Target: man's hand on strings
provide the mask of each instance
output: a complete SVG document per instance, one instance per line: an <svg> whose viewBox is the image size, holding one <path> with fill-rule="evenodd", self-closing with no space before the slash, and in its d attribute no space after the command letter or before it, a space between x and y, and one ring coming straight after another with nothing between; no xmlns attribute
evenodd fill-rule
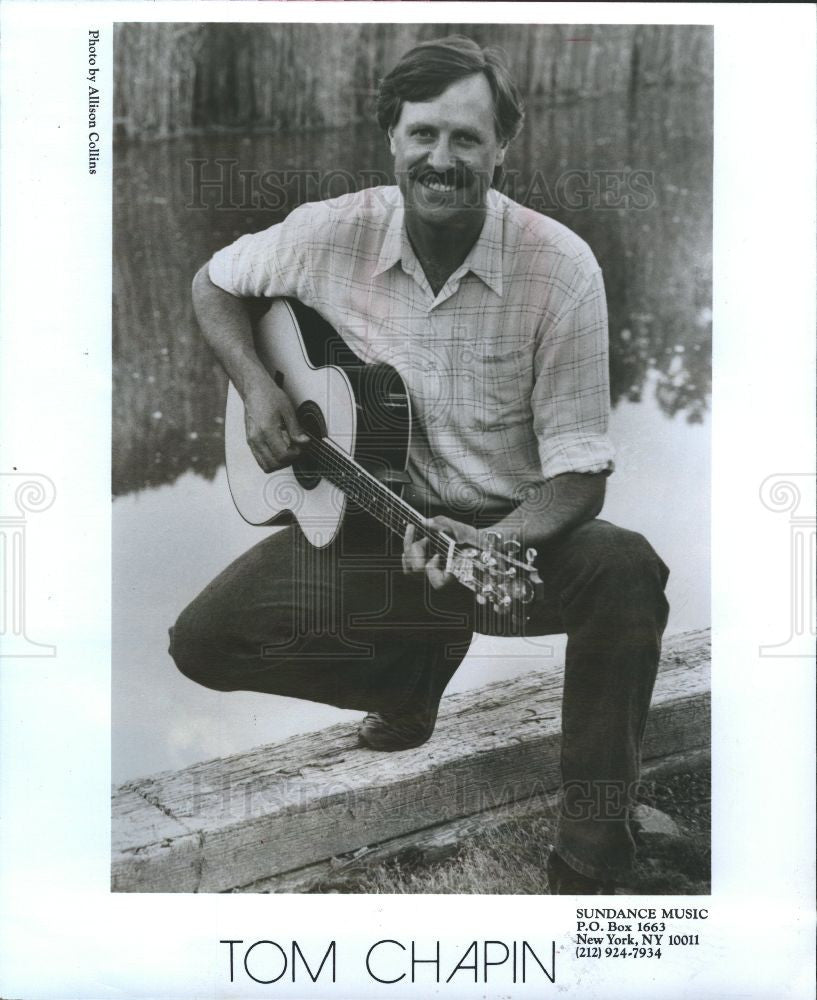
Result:
<svg viewBox="0 0 817 1000"><path fill-rule="evenodd" d="M425 572L433 589L439 589L446 585L453 579L453 575L445 571L445 556L432 544L427 536L420 535L414 525L409 524L404 537L404 549L402 559L404 573ZM468 525L441 516L430 519L424 519L424 526L435 532L443 532L461 545L472 545L479 547L479 535L476 529Z"/></svg>
<svg viewBox="0 0 817 1000"><path fill-rule="evenodd" d="M300 426L293 406L287 395L270 379L261 383L260 388L253 387L245 399L245 427L248 444L259 466L266 472L271 472L290 464L300 456L303 445L309 443L309 438Z"/></svg>

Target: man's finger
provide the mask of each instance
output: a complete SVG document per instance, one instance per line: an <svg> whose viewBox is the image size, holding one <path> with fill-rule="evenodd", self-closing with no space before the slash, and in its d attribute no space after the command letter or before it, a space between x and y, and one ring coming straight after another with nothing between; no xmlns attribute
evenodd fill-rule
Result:
<svg viewBox="0 0 817 1000"><path fill-rule="evenodd" d="M406 558L409 565L416 570L424 570L427 560L426 549L428 540L424 538L412 543L405 551Z"/></svg>
<svg viewBox="0 0 817 1000"><path fill-rule="evenodd" d="M301 449L297 444L293 443L292 438L284 426L280 426L274 434L269 435L268 440L272 450L276 453L278 464L281 465L291 464L301 453Z"/></svg>
<svg viewBox="0 0 817 1000"><path fill-rule="evenodd" d="M263 440L254 439L248 442L251 450L257 462L264 472L271 472L275 467L276 463L272 452Z"/></svg>
<svg viewBox="0 0 817 1000"><path fill-rule="evenodd" d="M428 559L426 553L427 539L422 539L415 542L410 541L404 548L402 556L402 564L404 572L421 572L425 570Z"/></svg>
<svg viewBox="0 0 817 1000"><path fill-rule="evenodd" d="M453 575L444 571L441 567L441 556L437 553L428 563L426 567L429 581L434 589L440 589L447 584L453 579Z"/></svg>
<svg viewBox="0 0 817 1000"><path fill-rule="evenodd" d="M450 537L453 537L457 542L461 542L465 540L463 536L463 525L444 516L440 515L432 519L430 523L431 527L446 534Z"/></svg>
<svg viewBox="0 0 817 1000"><path fill-rule="evenodd" d="M407 525L406 531L404 537L404 553L406 553L413 543L415 531L414 526L410 521Z"/></svg>
<svg viewBox="0 0 817 1000"><path fill-rule="evenodd" d="M479 532L474 528L466 524L452 520L442 515L439 515L431 520L430 526L454 538L457 543L471 545L480 548L480 541Z"/></svg>
<svg viewBox="0 0 817 1000"><path fill-rule="evenodd" d="M290 445L305 444L310 441L310 437L304 431L300 424L294 411L291 406L284 409L282 413L284 428L290 442Z"/></svg>

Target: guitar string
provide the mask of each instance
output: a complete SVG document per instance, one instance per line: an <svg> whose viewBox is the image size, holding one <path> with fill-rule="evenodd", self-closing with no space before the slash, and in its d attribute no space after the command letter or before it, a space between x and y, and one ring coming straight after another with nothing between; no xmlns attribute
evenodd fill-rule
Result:
<svg viewBox="0 0 817 1000"><path fill-rule="evenodd" d="M334 469L338 468L357 485L365 499L374 502L382 512L395 515L399 523L403 520L406 524L411 523L424 532L428 531L420 515L365 470L357 466L357 464L347 459L345 455L334 448L325 446L321 443L320 451Z"/></svg>
<svg viewBox="0 0 817 1000"><path fill-rule="evenodd" d="M351 499L365 507L394 532L402 536L405 532L405 527L410 523L420 530L439 554L448 557L449 543L433 535L423 523L421 517L412 508L366 472L355 465L335 446L327 446L324 441L313 437L312 451L316 451L325 464L319 467L319 471L340 473L338 486L348 495L354 488L356 495L351 495Z"/></svg>
<svg viewBox="0 0 817 1000"><path fill-rule="evenodd" d="M397 508L402 514L406 522L410 521L420 528L425 529L422 517L405 501L395 493L386 487L369 472L341 449L336 443L329 438L320 439L312 438L320 450L341 464L352 475L358 477L356 481L362 484L364 488L368 487L393 508Z"/></svg>
<svg viewBox="0 0 817 1000"><path fill-rule="evenodd" d="M404 534L404 529L401 523L412 523L421 530L432 544L437 546L440 554L447 556L449 549L449 545L444 536L435 538L424 524L421 517L409 504L378 481L368 471L353 460L330 438L320 439L311 434L313 446L317 446L333 468L337 470L339 462L344 477L351 476L362 492L366 502L374 506L383 522L398 534ZM507 554L496 551L495 555L501 557L506 563L521 569L528 569L527 565ZM397 528L386 518L394 511L401 527ZM386 512L378 502L379 498L386 507ZM481 571L486 568L480 565Z"/></svg>
<svg viewBox="0 0 817 1000"><path fill-rule="evenodd" d="M325 447L322 440L315 441L320 452L334 469L340 467L343 481L345 476L351 476L353 481L362 491L370 508L375 507L375 515L394 532L402 536L404 532L404 524L410 522L419 527L438 554L447 560L449 552L449 544L443 537L435 538L422 522L420 515L409 505L377 480L367 471L348 458L331 439L326 439L330 448ZM474 584L484 593L483 588L487 579L490 583L495 583L491 567L474 556L468 556L468 561L472 568ZM496 556L527 571L527 567L503 553L495 552ZM396 516L398 527L391 520ZM516 593L514 598L518 599L520 595Z"/></svg>
<svg viewBox="0 0 817 1000"><path fill-rule="evenodd" d="M436 552L447 560L451 544L440 534L436 536L423 524L423 519L409 504L378 481L364 468L360 466L329 438L322 439L308 433L312 441L311 447L326 463L318 469L332 482L329 472L339 473L337 486L354 501L367 509L389 529L400 536L405 535L404 527L411 523L422 532ZM475 582L492 577L490 567L471 556L469 560L478 578ZM516 564L521 568L528 568L505 554L496 552L497 556L512 564ZM357 497L350 492L350 482L357 489Z"/></svg>
<svg viewBox="0 0 817 1000"><path fill-rule="evenodd" d="M442 537L435 537L423 523L421 517L412 507L382 484L341 450L339 446L330 439L321 439L311 435L313 448L326 460L326 471L340 471L340 488L349 496L349 482L354 483L368 510L391 530L402 537L406 523L412 523L421 530L438 554L447 559L449 551L449 543ZM479 578L492 576L489 567L473 556L468 559ZM527 571L530 567L503 553L494 553L511 565ZM353 494L350 498L361 503Z"/></svg>

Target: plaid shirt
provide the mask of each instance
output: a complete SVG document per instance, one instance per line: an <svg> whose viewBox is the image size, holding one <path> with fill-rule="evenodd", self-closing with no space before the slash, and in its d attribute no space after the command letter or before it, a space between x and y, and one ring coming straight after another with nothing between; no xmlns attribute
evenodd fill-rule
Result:
<svg viewBox="0 0 817 1000"><path fill-rule="evenodd" d="M214 255L208 268L212 282L236 296L294 296L323 315L364 362L388 362L400 372L409 389L415 422L409 466L414 488L411 499L456 510L501 509L520 500L526 487L563 473L612 471L612 453L607 433L609 409L607 315L601 270L587 245L568 228L491 190L483 230L464 261L435 297L405 232L402 196L396 187L374 187L327 201L303 204L265 232L246 235Z"/></svg>

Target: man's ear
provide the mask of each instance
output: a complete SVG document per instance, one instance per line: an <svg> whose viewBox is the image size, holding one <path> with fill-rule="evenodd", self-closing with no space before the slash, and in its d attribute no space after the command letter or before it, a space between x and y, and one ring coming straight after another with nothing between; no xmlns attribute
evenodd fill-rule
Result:
<svg viewBox="0 0 817 1000"><path fill-rule="evenodd" d="M495 158L495 168L503 164L509 144L508 140L501 142L497 150Z"/></svg>
<svg viewBox="0 0 817 1000"><path fill-rule="evenodd" d="M388 128L387 132L388 136L391 154L394 155L396 154L394 139L394 130L393 126Z"/></svg>

